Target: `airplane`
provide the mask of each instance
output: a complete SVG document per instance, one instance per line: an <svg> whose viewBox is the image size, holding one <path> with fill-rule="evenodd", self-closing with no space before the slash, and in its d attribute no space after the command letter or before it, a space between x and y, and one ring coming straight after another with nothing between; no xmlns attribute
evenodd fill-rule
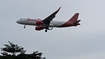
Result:
<svg viewBox="0 0 105 59"><path fill-rule="evenodd" d="M82 20L78 20L79 13L75 13L69 20L65 22L66 21L52 21L53 17L54 19L56 15L61 8L60 6L58 10L57 10L46 18L42 20L41 19L37 19L25 18L21 18L20 20L16 21L19 25L20 24L24 25L24 29L26 26L27 25L31 25L36 26L35 29L36 30L38 31L46 29L45 30L46 33L48 31L46 30L51 30L54 28L52 27L60 28L64 27L62 28L66 27L77 26L81 24L79 22Z"/></svg>

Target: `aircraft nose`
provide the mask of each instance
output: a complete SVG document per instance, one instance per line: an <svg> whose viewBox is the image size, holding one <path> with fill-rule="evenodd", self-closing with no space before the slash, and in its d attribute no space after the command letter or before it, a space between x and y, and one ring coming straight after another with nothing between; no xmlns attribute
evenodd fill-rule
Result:
<svg viewBox="0 0 105 59"><path fill-rule="evenodd" d="M18 23L19 23L19 19L18 21L15 22Z"/></svg>
<svg viewBox="0 0 105 59"><path fill-rule="evenodd" d="M22 22L19 20L17 21L15 22L19 24Z"/></svg>

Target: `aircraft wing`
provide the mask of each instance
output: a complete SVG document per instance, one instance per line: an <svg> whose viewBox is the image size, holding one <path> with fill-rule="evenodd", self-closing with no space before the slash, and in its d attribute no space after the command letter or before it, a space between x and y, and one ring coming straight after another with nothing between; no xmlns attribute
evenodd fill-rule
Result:
<svg viewBox="0 0 105 59"><path fill-rule="evenodd" d="M46 18L43 20L43 21L45 25L49 25L53 18L55 18L56 14L57 14L61 7L59 7L59 9Z"/></svg>

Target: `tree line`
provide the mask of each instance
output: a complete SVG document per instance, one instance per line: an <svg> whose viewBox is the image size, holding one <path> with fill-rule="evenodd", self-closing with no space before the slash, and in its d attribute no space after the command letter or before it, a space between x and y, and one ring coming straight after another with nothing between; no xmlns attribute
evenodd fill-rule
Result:
<svg viewBox="0 0 105 59"><path fill-rule="evenodd" d="M25 49L21 46L16 45L18 44L14 44L9 41L8 40L9 44L4 44L5 47L1 48L0 48L2 52L1 51L0 59L45 59L45 57L41 57L43 53L36 51L30 54L26 54L26 52L25 54L26 50L23 50Z"/></svg>

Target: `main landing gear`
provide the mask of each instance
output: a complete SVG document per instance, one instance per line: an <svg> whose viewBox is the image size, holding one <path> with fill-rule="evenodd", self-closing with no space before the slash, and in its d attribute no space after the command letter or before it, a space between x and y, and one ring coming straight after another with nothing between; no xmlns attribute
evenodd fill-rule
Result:
<svg viewBox="0 0 105 59"><path fill-rule="evenodd" d="M49 27L45 29L45 32L47 32L47 30L52 30L53 28L54 27L49 28Z"/></svg>

